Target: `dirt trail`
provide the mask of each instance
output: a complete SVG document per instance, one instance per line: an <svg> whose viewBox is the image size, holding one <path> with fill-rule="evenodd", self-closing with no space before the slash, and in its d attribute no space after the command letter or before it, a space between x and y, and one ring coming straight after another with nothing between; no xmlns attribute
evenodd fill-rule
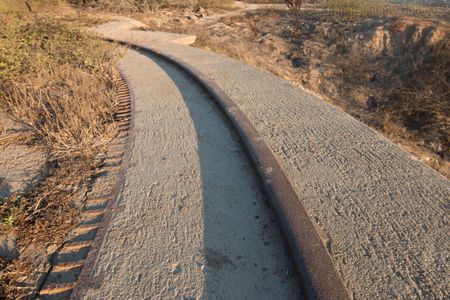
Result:
<svg viewBox="0 0 450 300"><path fill-rule="evenodd" d="M135 103L135 127L130 156L130 165L125 175L125 183L120 193L119 200L95 264L92 268L90 281L96 282L97 288L83 290L84 299L126 298L131 299L299 299L297 283L274 219L267 207L254 173L237 138L217 109L199 87L177 69L158 59L130 50L120 64L129 83ZM81 282L80 287L88 284Z"/></svg>

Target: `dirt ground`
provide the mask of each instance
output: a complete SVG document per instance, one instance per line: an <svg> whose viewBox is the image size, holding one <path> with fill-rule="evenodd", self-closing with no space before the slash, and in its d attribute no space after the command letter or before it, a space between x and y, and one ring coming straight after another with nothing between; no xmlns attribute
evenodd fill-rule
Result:
<svg viewBox="0 0 450 300"><path fill-rule="evenodd" d="M280 9L239 10L228 12L212 12L199 9L194 10L170 11L161 10L155 13L137 16L152 29L197 34L196 46L230 56L271 72L318 95L323 99L334 104L381 133L447 177L450 176L449 150L450 90L449 80L450 52L448 23L444 22L448 10L440 11L434 20L404 16L382 16L364 17L329 14L309 6L301 13L298 34L295 29L295 19L289 11Z"/></svg>

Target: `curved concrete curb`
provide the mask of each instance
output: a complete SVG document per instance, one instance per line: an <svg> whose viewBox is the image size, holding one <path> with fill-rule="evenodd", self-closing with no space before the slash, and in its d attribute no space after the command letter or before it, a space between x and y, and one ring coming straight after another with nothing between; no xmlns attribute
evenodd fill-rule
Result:
<svg viewBox="0 0 450 300"><path fill-rule="evenodd" d="M298 271L305 296L309 299L348 299L349 295L331 259L303 205L275 157L266 143L249 120L228 95L215 83L192 66L170 55L165 54L155 49L137 44L112 39L104 38L105 40L136 48L142 51L146 51L164 59L188 73L216 102L230 120L244 143L262 181L266 193L274 209L283 232L287 241Z"/></svg>

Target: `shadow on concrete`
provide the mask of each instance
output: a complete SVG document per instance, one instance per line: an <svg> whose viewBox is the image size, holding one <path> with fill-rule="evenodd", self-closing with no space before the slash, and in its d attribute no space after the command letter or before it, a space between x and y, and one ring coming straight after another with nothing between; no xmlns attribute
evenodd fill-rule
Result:
<svg viewBox="0 0 450 300"><path fill-rule="evenodd" d="M152 60L169 75L178 88L190 113L198 138L198 152L203 185L202 189L204 229L203 236L204 249L200 254L203 258L205 277L204 299L300 299L297 281L291 262L274 217L264 198L258 178L247 158L245 151L231 126L209 97L183 72L163 60L145 52L140 52Z"/></svg>

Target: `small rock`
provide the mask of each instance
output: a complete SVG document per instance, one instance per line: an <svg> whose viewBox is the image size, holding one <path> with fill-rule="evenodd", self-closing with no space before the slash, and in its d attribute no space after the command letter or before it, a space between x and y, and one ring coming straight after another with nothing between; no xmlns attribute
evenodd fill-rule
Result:
<svg viewBox="0 0 450 300"><path fill-rule="evenodd" d="M4 179L0 177L0 199L2 198L6 198L11 197L11 187Z"/></svg>
<svg viewBox="0 0 450 300"><path fill-rule="evenodd" d="M179 263L174 263L176 264L173 264L171 269L171 273L175 275L181 272L181 268Z"/></svg>
<svg viewBox="0 0 450 300"><path fill-rule="evenodd" d="M48 246L46 250L47 254L49 255L53 254L57 251L59 246L56 244L52 244Z"/></svg>
<svg viewBox="0 0 450 300"><path fill-rule="evenodd" d="M6 260L12 260L16 259L19 255L19 252L17 248L16 241L16 236L13 234L4 234L0 236L0 257Z"/></svg>
<svg viewBox="0 0 450 300"><path fill-rule="evenodd" d="M201 15L205 14L205 9L203 7L199 6L197 8L196 6L195 12L199 14L203 14Z"/></svg>

